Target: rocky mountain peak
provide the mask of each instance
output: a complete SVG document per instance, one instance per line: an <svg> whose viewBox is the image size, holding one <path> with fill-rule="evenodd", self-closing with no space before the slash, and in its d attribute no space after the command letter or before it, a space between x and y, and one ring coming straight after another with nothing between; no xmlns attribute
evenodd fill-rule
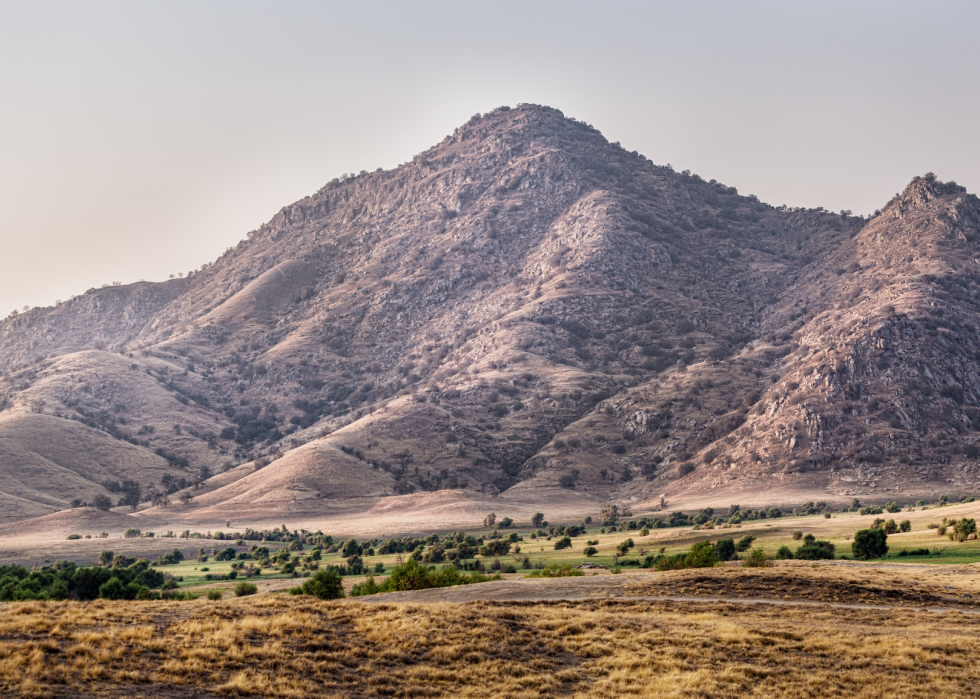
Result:
<svg viewBox="0 0 980 699"><path fill-rule="evenodd" d="M884 211L894 210L897 214L905 214L926 209L934 205L938 200L946 200L966 194L966 188L959 185L955 181L943 182L930 172L923 176L914 178L901 194L896 195Z"/></svg>
<svg viewBox="0 0 980 699"><path fill-rule="evenodd" d="M124 480L140 484L151 516L300 512L375 504L389 497L503 498L594 505L608 500L658 506L662 495L693 503L718 498L763 503L966 486L980 451L973 425L980 425L976 327L980 327L977 199L955 184L919 177L875 219L772 207L720 183L658 165L605 139L596 129L548 107L522 105L475 116L438 144L396 169L342 177L288 207L219 258L183 280L91 290L67 303L0 321L0 454L11 518L42 513L109 492ZM180 506L166 498L191 493Z"/></svg>

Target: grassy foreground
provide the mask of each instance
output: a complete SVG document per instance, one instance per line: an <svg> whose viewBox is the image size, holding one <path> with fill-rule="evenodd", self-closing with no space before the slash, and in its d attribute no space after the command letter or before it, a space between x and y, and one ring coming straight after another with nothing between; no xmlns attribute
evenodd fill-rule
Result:
<svg viewBox="0 0 980 699"><path fill-rule="evenodd" d="M650 594L660 579L689 594L708 584L703 601L667 602L624 598L549 602L493 601L423 604L349 600L330 602L278 595L213 602L32 602L0 606L0 695L45 696L299 696L618 697L852 696L869 697L974 696L980 673L980 616L954 611L939 613L913 608L745 605L710 599L719 590L736 590L763 575L772 575L771 586L788 591L802 583L842 582L843 571L800 567L765 571L708 570L636 575L636 595ZM878 575L865 571L862 590ZM944 591L936 579L928 591Z"/></svg>

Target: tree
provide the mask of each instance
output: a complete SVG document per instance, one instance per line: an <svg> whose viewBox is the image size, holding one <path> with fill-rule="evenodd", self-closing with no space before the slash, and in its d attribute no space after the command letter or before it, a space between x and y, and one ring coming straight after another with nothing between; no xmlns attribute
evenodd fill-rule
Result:
<svg viewBox="0 0 980 699"><path fill-rule="evenodd" d="M975 520L971 518L963 518L953 522L948 530L948 535L951 540L962 542L972 535L975 536L977 529Z"/></svg>
<svg viewBox="0 0 980 699"><path fill-rule="evenodd" d="M559 550L571 547L572 543L570 537L566 536L562 538L555 541L554 546L554 550Z"/></svg>
<svg viewBox="0 0 980 699"><path fill-rule="evenodd" d="M141 494L141 488L137 482L130 480L124 480L121 484L121 488L123 492L123 496L118 503L119 506L130 506L132 510L136 510L140 502Z"/></svg>
<svg viewBox="0 0 980 699"><path fill-rule="evenodd" d="M591 557L595 555L599 551L593 546L589 546L584 549L583 553L587 557Z"/></svg>
<svg viewBox="0 0 980 699"><path fill-rule="evenodd" d="M479 550L480 555L485 557L506 555L510 550L512 542L508 539L495 539L487 542Z"/></svg>
<svg viewBox="0 0 980 699"><path fill-rule="evenodd" d="M718 558L722 561L726 561L734 559L736 556L736 545L733 539L723 539L718 541L715 545Z"/></svg>
<svg viewBox="0 0 980 699"><path fill-rule="evenodd" d="M344 597L344 592L340 574L338 569L333 566L317 571L313 576L304 582L301 588L304 594L311 595L319 599L324 600L339 599Z"/></svg>
<svg viewBox="0 0 980 699"><path fill-rule="evenodd" d="M737 543L735 547L737 552L743 552L748 550L751 546L756 537L751 535L748 535L741 538Z"/></svg>
<svg viewBox="0 0 980 699"><path fill-rule="evenodd" d="M347 558L347 566L348 574L353 575L361 575L364 571L363 560L358 554Z"/></svg>
<svg viewBox="0 0 980 699"><path fill-rule="evenodd" d="M112 564L114 557L114 553L109 550L103 550L100 555L99 560L99 565L104 567L108 567Z"/></svg>
<svg viewBox="0 0 980 699"><path fill-rule="evenodd" d="M492 528L496 522L496 514L491 512L484 517L483 523L484 527Z"/></svg>
<svg viewBox="0 0 980 699"><path fill-rule="evenodd" d="M911 521L907 519L902 521L899 525L900 531L904 532L908 532L911 528Z"/></svg>
<svg viewBox="0 0 980 699"><path fill-rule="evenodd" d="M499 528L507 528L511 527L513 523L513 519L509 517L504 517L499 524Z"/></svg>
<svg viewBox="0 0 980 699"><path fill-rule="evenodd" d="M884 529L877 528L858 530L854 535L854 539L852 543L852 553L857 558L864 559L879 558L883 556L887 553L888 548L886 544L887 535Z"/></svg>
<svg viewBox="0 0 980 699"><path fill-rule="evenodd" d="M109 497L103 494L95 496L93 503L94 507L101 511L108 511L112 507L112 503Z"/></svg>
<svg viewBox="0 0 980 699"><path fill-rule="evenodd" d="M531 524L535 527L542 527L544 524L544 514L539 512L533 515L531 519Z"/></svg>
<svg viewBox="0 0 980 699"><path fill-rule="evenodd" d="M603 526L615 525L620 516L620 514L618 506L614 504L607 504L602 506L599 513L599 524Z"/></svg>

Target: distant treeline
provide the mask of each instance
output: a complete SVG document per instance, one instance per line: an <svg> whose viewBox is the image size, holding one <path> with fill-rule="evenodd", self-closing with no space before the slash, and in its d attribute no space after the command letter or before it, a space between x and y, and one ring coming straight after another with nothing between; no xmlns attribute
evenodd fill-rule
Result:
<svg viewBox="0 0 980 699"><path fill-rule="evenodd" d="M133 599L155 599L161 597L161 592L154 592L154 588L159 588L165 584L164 574L152 568L146 559L135 560L127 557L119 557L112 566L79 567L74 562L60 561L54 565L32 570L17 565L0 567L0 601L52 600Z"/></svg>

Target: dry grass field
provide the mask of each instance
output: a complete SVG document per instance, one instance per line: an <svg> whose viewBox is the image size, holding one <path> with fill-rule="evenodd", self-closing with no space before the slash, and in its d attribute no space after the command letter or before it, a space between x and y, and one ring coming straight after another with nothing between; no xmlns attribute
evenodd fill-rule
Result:
<svg viewBox="0 0 980 699"><path fill-rule="evenodd" d="M980 589L972 566L937 572L920 579L920 569L793 564L767 569L730 568L548 580L505 581L455 588L332 602L276 595L220 601L164 602L21 603L0 606L0 694L7 696L125 696L170 697L212 696L461 697L797 697L826 696L887 697L974 696L980 670L974 659L980 650L980 616L970 595ZM669 594L686 594L696 599L654 599ZM745 604L763 596L781 604ZM835 606L820 601L836 599L853 606ZM562 599L538 600L546 591ZM500 589L509 589L505 599L494 598ZM484 598L461 601L481 590Z"/></svg>

